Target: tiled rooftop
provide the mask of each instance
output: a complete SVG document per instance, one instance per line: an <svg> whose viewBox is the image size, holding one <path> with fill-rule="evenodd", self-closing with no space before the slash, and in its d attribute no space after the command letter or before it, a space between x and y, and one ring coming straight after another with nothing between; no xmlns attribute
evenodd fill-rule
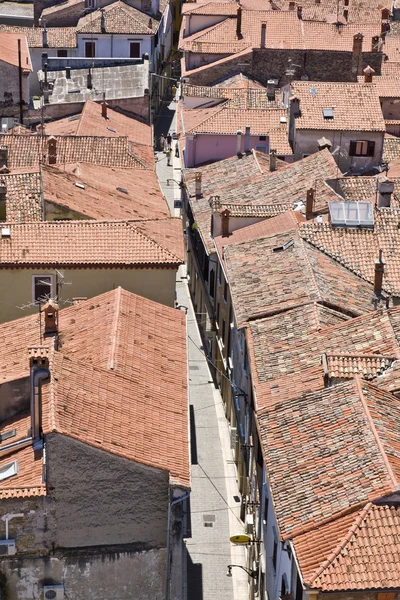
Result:
<svg viewBox="0 0 400 600"><path fill-rule="evenodd" d="M300 100L300 116L296 117L296 129L340 130L361 131L385 131L386 129L378 94L376 87L362 83L351 83L299 82L292 82L292 93ZM333 118L324 118L323 108L333 108Z"/></svg>
<svg viewBox="0 0 400 600"><path fill-rule="evenodd" d="M365 382L351 381L313 393L300 395L292 400L280 402L270 408L258 413L258 422L279 528L283 538L291 537L313 528L347 510L394 492L399 487L398 475L393 467L398 461L398 428L393 421L388 422L385 434L380 427L380 421L390 414L393 419L400 418L400 400L389 394L385 394Z"/></svg>
<svg viewBox="0 0 400 600"><path fill-rule="evenodd" d="M32 71L32 66L26 38L16 33L5 32L0 30L0 52L1 60L4 62L17 67L19 66L18 47L18 40L21 39L21 67L23 72L28 73Z"/></svg>
<svg viewBox="0 0 400 600"><path fill-rule="evenodd" d="M205 16L237 16L237 5L234 1L227 2L217 1L217 2L208 0L206 2L187 3L182 6L182 14L191 14Z"/></svg>
<svg viewBox="0 0 400 600"><path fill-rule="evenodd" d="M392 76L379 76L373 75L373 83L367 85L375 86L375 87L380 98L400 98L400 77ZM359 83L364 83L364 76L359 76L358 79Z"/></svg>
<svg viewBox="0 0 400 600"><path fill-rule="evenodd" d="M76 35L76 31L74 27L46 27L48 48L74 48L77 46ZM11 26L0 24L0 31L13 33L19 36L24 35L26 37L29 48L43 48L43 33L44 29L40 27L27 27Z"/></svg>
<svg viewBox="0 0 400 600"><path fill-rule="evenodd" d="M329 378L340 379L353 379L356 374L364 379L371 380L383 374L395 361L395 357L387 357L374 355L356 354L326 354L326 361Z"/></svg>
<svg viewBox="0 0 400 600"><path fill-rule="evenodd" d="M43 426L45 434L56 431L119 456L169 471L172 484L190 486L190 476L188 450L188 422L185 317L182 312L159 304L118 288L102 295L61 310L59 314L60 350L53 353L51 363L52 377L50 383L43 384ZM29 376L28 347L39 343L38 315L30 316L0 325L0 353L3 357L1 371L6 377L16 379ZM18 497L45 493L45 487L41 484L42 460L35 461L31 443L29 448L18 451L12 458L18 458L19 474L0 483L0 497ZM23 414L1 426L17 428L17 436L22 437L29 426L27 416ZM50 345L53 339L47 338L43 342ZM10 455L2 461L10 462Z"/></svg>
<svg viewBox="0 0 400 600"><path fill-rule="evenodd" d="M275 90L275 100L268 99L267 89L259 87L247 87L243 86L236 88L232 86L227 87L215 86L199 86L184 84L182 87L182 95L186 97L207 98L217 100L229 100L226 106L239 109L257 109L280 108L280 89Z"/></svg>
<svg viewBox="0 0 400 600"><path fill-rule="evenodd" d="M382 158L382 162L387 162L389 163L400 158L400 138L388 135L385 135L384 142Z"/></svg>
<svg viewBox="0 0 400 600"><path fill-rule="evenodd" d="M129 5L122 1L118 1L88 14L80 19L76 28L77 34L97 33L120 34L131 34L154 35L158 26L158 21L134 7ZM103 20L105 31L102 31L102 14L105 16Z"/></svg>
<svg viewBox="0 0 400 600"><path fill-rule="evenodd" d="M359 276L372 283L374 282L375 272L375 262L379 256L379 251L382 250L385 263L383 282L384 290L393 295L400 296L400 249L398 239L399 234L398 224L400 220L400 210L396 208L386 208L375 211L375 223L373 229L365 229L333 227L329 222L319 223L311 222L300 225L300 233L303 239L333 258L339 263L345 266Z"/></svg>
<svg viewBox="0 0 400 600"><path fill-rule="evenodd" d="M176 267L183 262L183 248L181 224L180 219L166 219L165 224L168 228L168 237L157 224L148 225L149 232L143 233L137 221L93 221L89 220L73 221L42 222L19 224L8 223L4 225L10 229L10 238L0 238L0 268L23 267L30 265L86 265L95 268L110 265L118 265L126 268L152 266Z"/></svg>
<svg viewBox="0 0 400 600"><path fill-rule="evenodd" d="M237 322L239 327L243 326L249 319L259 317L312 301L321 301L335 307L342 307L345 296L346 309L356 315L373 309L373 287L309 244L302 241L296 230L228 246L224 249L224 260Z"/></svg>
<svg viewBox="0 0 400 600"><path fill-rule="evenodd" d="M20 223L28 221L38 221L42 219L43 213L41 198L40 176L39 172L12 173L1 176L7 188L6 205L6 219L10 222Z"/></svg>

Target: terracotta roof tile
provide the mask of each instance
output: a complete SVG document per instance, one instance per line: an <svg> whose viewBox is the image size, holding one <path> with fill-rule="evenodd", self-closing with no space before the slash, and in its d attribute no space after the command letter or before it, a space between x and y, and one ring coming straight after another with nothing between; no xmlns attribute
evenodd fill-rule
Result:
<svg viewBox="0 0 400 600"><path fill-rule="evenodd" d="M22 70L26 73L32 72L32 66L26 38L22 35L15 33L5 32L0 30L0 55L2 61L15 66L18 67L19 63L18 52L18 39L21 39L21 62Z"/></svg>
<svg viewBox="0 0 400 600"><path fill-rule="evenodd" d="M300 234L304 239L367 281L374 282L375 272L375 262L379 256L379 250L381 249L386 263L383 281L384 290L396 296L400 295L400 249L398 245L398 225L400 218L400 210L395 208L385 208L375 211L375 228L370 230L364 229L340 228L332 227L330 223L306 223L301 225Z"/></svg>
<svg viewBox="0 0 400 600"><path fill-rule="evenodd" d="M187 3L182 6L182 14L192 14L206 16L206 15L217 16L237 16L237 4L232 1L228 2L212 1L207 1L202 3L198 2L194 3Z"/></svg>
<svg viewBox="0 0 400 600"><path fill-rule="evenodd" d="M25 172L23 173L12 173L4 175L1 178L5 185L7 190L6 194L6 221L18 223L29 221L37 221L41 220L43 215L41 197L40 175L39 172Z"/></svg>
<svg viewBox="0 0 400 600"><path fill-rule="evenodd" d="M400 77L390 76L378 76L374 75L373 79L373 83L367 85L375 86L377 92L380 98L396 98L400 97ZM364 83L364 76L359 76L358 79L359 83Z"/></svg>
<svg viewBox="0 0 400 600"><path fill-rule="evenodd" d="M75 27L46 27L48 48L75 48L77 45ZM13 33L17 36L25 35L26 37L29 48L43 48L43 33L44 29L40 27L27 27L11 26L0 24L0 31L4 32Z"/></svg>
<svg viewBox="0 0 400 600"><path fill-rule="evenodd" d="M328 353L326 357L328 372L330 378L341 379L353 379L356 374L364 379L371 380L383 374L388 369L389 369L395 360L395 357L386 357L377 355L353 354L348 354L344 353L338 354L334 354Z"/></svg>
<svg viewBox="0 0 400 600"><path fill-rule="evenodd" d="M18 473L0 482L0 499L15 498L20 498L36 496L41 496L46 494L46 488L43 482L43 463L42 456L40 452L35 453L32 446L32 441L27 446L2 456L0 451L0 468L5 466L17 460L18 465Z"/></svg>
<svg viewBox="0 0 400 600"><path fill-rule="evenodd" d="M400 139L392 136L385 135L384 142L382 158L382 162L387 162L389 163L395 160L400 158Z"/></svg>
<svg viewBox="0 0 400 600"><path fill-rule="evenodd" d="M376 87L369 84L357 83L340 83L310 82L293 82L292 87L293 94L300 100L300 116L296 117L296 129L340 130L361 131L385 131L386 129L378 94ZM323 108L333 108L334 118L324 118Z"/></svg>
<svg viewBox="0 0 400 600"><path fill-rule="evenodd" d="M127 221L93 221L89 220L29 223L21 224L6 223L12 237L0 239L0 268L18 267L30 265L90 265L95 268L115 263L127 267L151 265L163 265L167 268L181 264L183 260L181 224L179 219L167 220L168 230L168 238L159 225L148 225L155 239L151 238L140 230L139 222ZM163 248L163 243L168 244L169 248Z"/></svg>
<svg viewBox="0 0 400 600"><path fill-rule="evenodd" d="M291 537L305 530L310 530L341 512L394 492L398 485L389 464L392 443L383 448L375 427L375 416L368 413L362 391L368 389L368 384L359 385L352 381L309 394L304 394L293 400L280 402L271 408L258 413L258 421L279 528L283 538ZM386 394L386 401L390 403L390 410L400 404L400 400Z"/></svg>
<svg viewBox="0 0 400 600"><path fill-rule="evenodd" d="M237 88L233 87L209 86L199 86L184 84L182 87L182 95L185 97L208 98L218 100L229 100L226 106L231 108L242 109L258 109L281 108L280 97L280 92L278 88L275 92L275 99L271 100L268 98L267 89L259 87L248 87L242 86Z"/></svg>
<svg viewBox="0 0 400 600"><path fill-rule="evenodd" d="M136 8L121 1L117 1L82 17L79 21L76 28L76 32L80 34L85 33L103 33L102 28L102 13L104 16L104 21L105 33L118 34L141 34L148 35L155 34L158 25L158 21L155 17L151 17Z"/></svg>
<svg viewBox="0 0 400 600"><path fill-rule="evenodd" d="M169 471L171 482L186 487L190 485L190 475L188 451L188 421L185 317L182 312L117 288L117 289L61 310L59 314L59 351L53 353L51 363L52 379L43 386L43 426L46 434L54 430L116 455ZM30 316L0 325L0 370L9 380L29 376L28 347L39 343L38 315ZM35 462L31 444L23 455L19 475L4 482L5 486L14 486L12 491L6 490L7 495L20 497L37 492L24 488L34 486L44 493L41 483L41 461ZM18 437L28 424L26 414L3 424L4 430L10 427L16 428ZM43 343L50 344L53 340L46 338Z"/></svg>

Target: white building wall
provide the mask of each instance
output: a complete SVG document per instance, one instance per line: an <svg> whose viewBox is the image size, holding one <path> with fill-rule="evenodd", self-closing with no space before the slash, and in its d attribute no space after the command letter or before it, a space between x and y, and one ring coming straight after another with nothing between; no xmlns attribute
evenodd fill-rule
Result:
<svg viewBox="0 0 400 600"><path fill-rule="evenodd" d="M93 41L96 45L95 50L96 54L96 58L130 58L130 42L139 42L141 45L140 52L140 56L144 53L152 54L152 48L151 44L152 36L138 36L133 34L129 35L115 34L101 34L103 35L77 34L77 51L76 56L81 57L85 57L85 42Z"/></svg>

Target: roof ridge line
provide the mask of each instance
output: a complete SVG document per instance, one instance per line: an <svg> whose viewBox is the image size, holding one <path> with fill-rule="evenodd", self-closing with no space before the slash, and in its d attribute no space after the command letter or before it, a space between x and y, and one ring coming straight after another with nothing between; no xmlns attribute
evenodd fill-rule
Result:
<svg viewBox="0 0 400 600"><path fill-rule="evenodd" d="M358 375L355 375L354 379L360 399L362 405L367 419L380 452L387 470L390 479L395 488L399 488L399 484L393 471L387 456L381 440L370 412L364 395L360 380Z"/></svg>
<svg viewBox="0 0 400 600"><path fill-rule="evenodd" d="M260 174L264 175L266 173L262 170L257 157L256 154L255 148L254 147L251 151L253 155L255 161L260 172Z"/></svg>
<svg viewBox="0 0 400 600"><path fill-rule="evenodd" d="M365 500L356 504L343 509L337 513L323 519L317 523L314 522L306 526L300 527L296 529L289 535L283 540L293 540L296 536L303 535L321 527L331 522L334 522L352 513L362 509L365 505L366 501Z"/></svg>
<svg viewBox="0 0 400 600"><path fill-rule="evenodd" d="M350 541L351 539L371 508L372 506L372 502L368 502L365 506L360 512L350 527L347 533L328 556L327 558L320 566L311 578L307 580L308 585L312 585L315 581L323 572L335 559Z"/></svg>
<svg viewBox="0 0 400 600"><path fill-rule="evenodd" d="M115 304L115 308L112 326L111 331L111 345L107 367L110 370L114 370L115 366L115 358L117 342L118 327L119 323L121 308L121 303L122 289L119 285L116 292Z"/></svg>
<svg viewBox="0 0 400 600"><path fill-rule="evenodd" d="M190 133L196 129L196 128L205 123L226 108L226 106L225 105L230 101L228 100L224 101L226 102L221 103L220 109L216 111L211 115L204 119L204 120L197 124L189 130L184 131L186 134ZM212 108L214 107L209 107Z"/></svg>
<svg viewBox="0 0 400 600"><path fill-rule="evenodd" d="M309 271L311 278L312 281L316 290L318 298L318 300L323 301L322 295L316 281L312 267L305 247L305 243L306 243L301 236L299 236L299 240L301 245L302 253L305 259L306 265Z"/></svg>
<svg viewBox="0 0 400 600"><path fill-rule="evenodd" d="M160 248L165 252L166 252L172 257L176 260L182 261L181 260L181 259L167 248L166 248L156 240L152 237L146 233L144 233L139 229L135 226L130 223L129 224L129 225L136 233L141 235L149 240ZM140 222L140 220L137 220L136 223Z"/></svg>

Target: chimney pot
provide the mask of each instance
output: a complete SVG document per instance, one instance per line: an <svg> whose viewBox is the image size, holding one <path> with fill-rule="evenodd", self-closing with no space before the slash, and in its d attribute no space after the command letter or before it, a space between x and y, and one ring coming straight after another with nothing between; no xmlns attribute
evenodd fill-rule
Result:
<svg viewBox="0 0 400 600"><path fill-rule="evenodd" d="M394 189L394 182L389 180L385 175L380 179L378 179L378 189L377 204L378 208L387 208L391 206L391 197L393 193Z"/></svg>
<svg viewBox="0 0 400 600"><path fill-rule="evenodd" d="M289 4L289 10L294 11L295 9L295 7L296 5L294 1L290 1Z"/></svg>
<svg viewBox="0 0 400 600"><path fill-rule="evenodd" d="M384 269L385 263L383 260L382 255L382 251L380 248L379 253L379 258L375 263L374 291L376 295L380 295L382 291L383 281Z"/></svg>
<svg viewBox="0 0 400 600"><path fill-rule="evenodd" d="M55 137L51 135L48 139L48 164L53 165L57 163L57 141Z"/></svg>
<svg viewBox="0 0 400 600"><path fill-rule="evenodd" d="M266 24L262 24L261 27L261 42L260 46L261 48L265 48L266 40Z"/></svg>
<svg viewBox="0 0 400 600"><path fill-rule="evenodd" d="M49 347L34 347L28 349L30 360L30 401L31 423L31 435L34 443L40 439L41 431L41 382L49 378L50 376L48 355L49 351Z"/></svg>
<svg viewBox="0 0 400 600"><path fill-rule="evenodd" d="M302 6L298 6L297 9L297 15L300 20L302 19Z"/></svg>
<svg viewBox="0 0 400 600"><path fill-rule="evenodd" d="M311 189L307 190L306 203L306 219L312 219L313 217L314 211L314 207L315 191L312 187Z"/></svg>
<svg viewBox="0 0 400 600"><path fill-rule="evenodd" d="M229 222L230 212L228 209L224 209L220 214L221 218L221 223L222 237L229 237L230 234L229 229Z"/></svg>
<svg viewBox="0 0 400 600"><path fill-rule="evenodd" d="M44 304L41 308L41 312L44 316L44 333L47 334L58 333L58 315L59 307L57 303L50 299L49 301Z"/></svg>
<svg viewBox="0 0 400 600"><path fill-rule="evenodd" d="M360 56L362 53L363 38L364 36L360 33L353 35L353 55L356 57Z"/></svg>
<svg viewBox="0 0 400 600"><path fill-rule="evenodd" d="M276 170L276 151L275 149L271 149L270 151L269 158L269 168L270 172L272 172Z"/></svg>
<svg viewBox="0 0 400 600"><path fill-rule="evenodd" d="M244 145L244 151L245 153L249 153L250 151L250 130L251 130L250 126L246 126L245 130Z"/></svg>
<svg viewBox="0 0 400 600"><path fill-rule="evenodd" d="M195 192L196 198L201 198L202 196L202 173L196 173L195 176Z"/></svg>
<svg viewBox="0 0 400 600"><path fill-rule="evenodd" d="M368 65L364 70L364 82L367 83L372 83L373 79L373 77L375 73L374 69L373 69Z"/></svg>
<svg viewBox="0 0 400 600"><path fill-rule="evenodd" d="M237 34L237 38L240 39L242 38L242 31L241 33L242 25L242 8L239 4L237 11L237 24L236 22L237 28L236 32Z"/></svg>
<svg viewBox="0 0 400 600"><path fill-rule="evenodd" d="M241 156L241 146L242 132L241 130L237 130L237 137L236 154L239 156Z"/></svg>
<svg viewBox="0 0 400 600"><path fill-rule="evenodd" d="M102 117L106 119L108 118L107 113L107 109L108 105L104 100L101 104L101 109Z"/></svg>

